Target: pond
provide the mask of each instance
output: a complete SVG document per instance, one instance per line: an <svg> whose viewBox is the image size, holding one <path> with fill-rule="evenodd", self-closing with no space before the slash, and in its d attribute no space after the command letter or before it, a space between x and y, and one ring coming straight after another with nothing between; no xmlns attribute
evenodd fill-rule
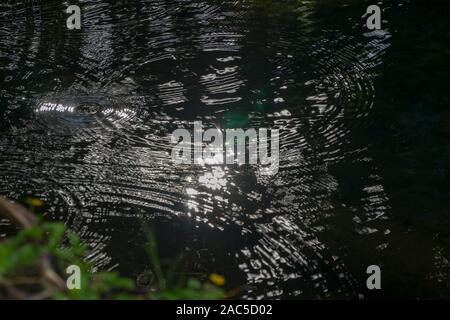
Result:
<svg viewBox="0 0 450 320"><path fill-rule="evenodd" d="M168 266L181 258L185 274L202 276L214 272L225 276L227 288L241 298L327 299L340 298L450 298L450 116L448 87L450 52L449 4L443 2L383 1L381 30L368 30L364 16L370 1L271 1L267 0L217 1L156 0L127 2L81 0L81 30L67 30L65 1L8 2L0 4L0 195L20 201L29 194L46 201L40 211L49 220L63 221L90 248L86 260L92 262L97 270L115 270L138 281L144 275L152 273L146 250L146 230L154 232L161 261ZM180 128L190 129L197 120L206 128L266 128L279 130L279 166L277 174L263 175L255 165L223 165L173 164L171 133ZM383 290L368 290L366 269L371 265L381 266ZM5 220L0 220L0 238L13 230Z"/></svg>

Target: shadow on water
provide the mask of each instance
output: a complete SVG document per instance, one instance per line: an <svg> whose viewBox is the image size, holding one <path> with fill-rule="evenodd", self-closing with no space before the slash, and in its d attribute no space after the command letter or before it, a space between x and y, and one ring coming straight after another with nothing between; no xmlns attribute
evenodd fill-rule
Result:
<svg viewBox="0 0 450 320"><path fill-rule="evenodd" d="M383 30L368 31L362 18L368 3L352 1L298 1L275 2L261 1L136 1L135 5L103 1L82 1L82 30L67 31L63 3L0 4L0 80L0 194L17 200L30 193L47 201L44 210L49 219L61 220L78 233L91 250L87 258L99 269L116 269L137 279L151 268L145 254L145 226L153 225L163 260L171 260L183 253L189 257L185 267L188 273L224 273L229 288L243 287L242 298L448 297L449 132L448 99L444 85L448 73L444 73L449 53L447 16L435 12L449 7L439 3L424 14L423 5L404 0L383 3ZM171 148L170 134L177 128L191 128L194 120L201 120L206 128L278 128L280 132L280 167L277 176L262 176L256 166L173 166L170 156ZM383 267L383 291L373 293L365 288L366 268L373 263ZM8 227L3 220L0 232Z"/></svg>

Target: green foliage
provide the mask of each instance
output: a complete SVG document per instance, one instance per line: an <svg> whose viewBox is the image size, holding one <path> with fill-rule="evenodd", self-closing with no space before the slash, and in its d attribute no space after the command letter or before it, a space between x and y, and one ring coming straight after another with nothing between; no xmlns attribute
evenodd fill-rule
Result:
<svg viewBox="0 0 450 320"><path fill-rule="evenodd" d="M74 233L67 232L68 245L62 246L66 233L64 224L58 223L43 223L20 231L17 235L1 242L0 247L0 284L19 285L26 279L36 279L34 282L29 280L26 282L36 284L40 282L39 275L39 261L41 257L48 255L54 258L55 269L60 275L64 275L67 266L76 265L80 267L82 285L80 290L71 290L63 291L55 289L52 296L58 299L99 299L103 298L114 299L118 297L124 298L125 290L134 290L134 284L131 280L122 278L113 272L102 272L91 275L89 271L90 267L82 258L86 250Z"/></svg>
<svg viewBox="0 0 450 320"><path fill-rule="evenodd" d="M45 223L41 225L36 225L30 228L21 230L16 236L6 240L0 244L0 281L13 276L18 269L29 268L33 267L37 259L44 254L50 252L58 252L57 247L61 240L64 234L64 225L57 223Z"/></svg>
<svg viewBox="0 0 450 320"><path fill-rule="evenodd" d="M66 268L71 265L77 265L81 272L81 288L72 290L59 290L55 287L45 298L62 299L81 299L85 300L100 299L215 299L224 297L224 291L211 283L203 283L196 279L189 279L185 281L180 281L175 285L171 285L171 273L164 275L158 256L156 242L153 235L149 233L148 242L148 253L157 282L157 288L148 292L143 292L136 289L134 281L122 277L115 272L100 272L90 273L91 266L82 259L87 250L74 232L66 231L64 224L53 222L43 222L30 228L20 230L17 235L0 242L0 286L19 286L23 291L25 278L25 289L34 295L38 291L44 291L45 288L36 289L36 284L40 284L39 261L42 256L51 256L54 269L64 280Z"/></svg>
<svg viewBox="0 0 450 320"><path fill-rule="evenodd" d="M174 288L163 290L154 294L153 299L174 300L181 299L194 300L222 299L224 296L223 290L209 283L202 283L196 279L188 279L185 286L174 287Z"/></svg>
<svg viewBox="0 0 450 320"><path fill-rule="evenodd" d="M173 275L175 272L181 259L172 264L172 268L169 268L166 274L163 273L163 269L160 262L156 240L153 232L147 230L147 253L150 259L151 264L154 271L157 282L157 288L147 296L151 299L174 300L181 299L196 300L219 299L225 296L224 291L219 287L206 282L203 283L197 279L190 278L186 280L182 277L175 282L173 280Z"/></svg>

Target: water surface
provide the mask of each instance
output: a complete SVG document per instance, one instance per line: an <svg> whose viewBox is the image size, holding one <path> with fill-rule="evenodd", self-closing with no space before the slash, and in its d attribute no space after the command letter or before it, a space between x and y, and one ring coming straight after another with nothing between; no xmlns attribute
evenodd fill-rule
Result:
<svg viewBox="0 0 450 320"><path fill-rule="evenodd" d="M447 3L402 1L384 1L382 30L368 31L362 17L369 3L362 1L156 1L125 3L118 1L81 1L82 29L74 32L65 28L65 4L59 1L25 4L8 2L0 5L0 194L18 200L34 194L47 202L42 211L48 219L63 221L90 247L86 259L94 264L96 270L116 270L135 279L152 271L145 250L147 226L154 229L162 261L172 261L183 254L187 274L201 277L215 271L226 276L228 289L240 288L239 298L428 298L449 297L450 185L448 181L450 145L449 95L447 85L450 41ZM202 121L206 128L276 128L280 130L280 169L275 176L261 176L257 166L175 166L171 161L171 133L178 128L193 128L193 121ZM367 265L380 265L383 273L382 291L368 291L365 284ZM0 232L3 237L11 230L6 221L1 221Z"/></svg>

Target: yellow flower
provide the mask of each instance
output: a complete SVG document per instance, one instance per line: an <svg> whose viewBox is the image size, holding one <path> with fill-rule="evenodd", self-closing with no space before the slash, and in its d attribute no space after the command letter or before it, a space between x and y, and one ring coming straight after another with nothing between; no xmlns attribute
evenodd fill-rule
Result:
<svg viewBox="0 0 450 320"><path fill-rule="evenodd" d="M212 273L211 275L210 273L209 279L212 283L218 286L223 286L225 283L225 277L216 273Z"/></svg>
<svg viewBox="0 0 450 320"><path fill-rule="evenodd" d="M39 207L44 205L44 203L41 199L33 197L26 197L25 202L29 205L35 207Z"/></svg>

